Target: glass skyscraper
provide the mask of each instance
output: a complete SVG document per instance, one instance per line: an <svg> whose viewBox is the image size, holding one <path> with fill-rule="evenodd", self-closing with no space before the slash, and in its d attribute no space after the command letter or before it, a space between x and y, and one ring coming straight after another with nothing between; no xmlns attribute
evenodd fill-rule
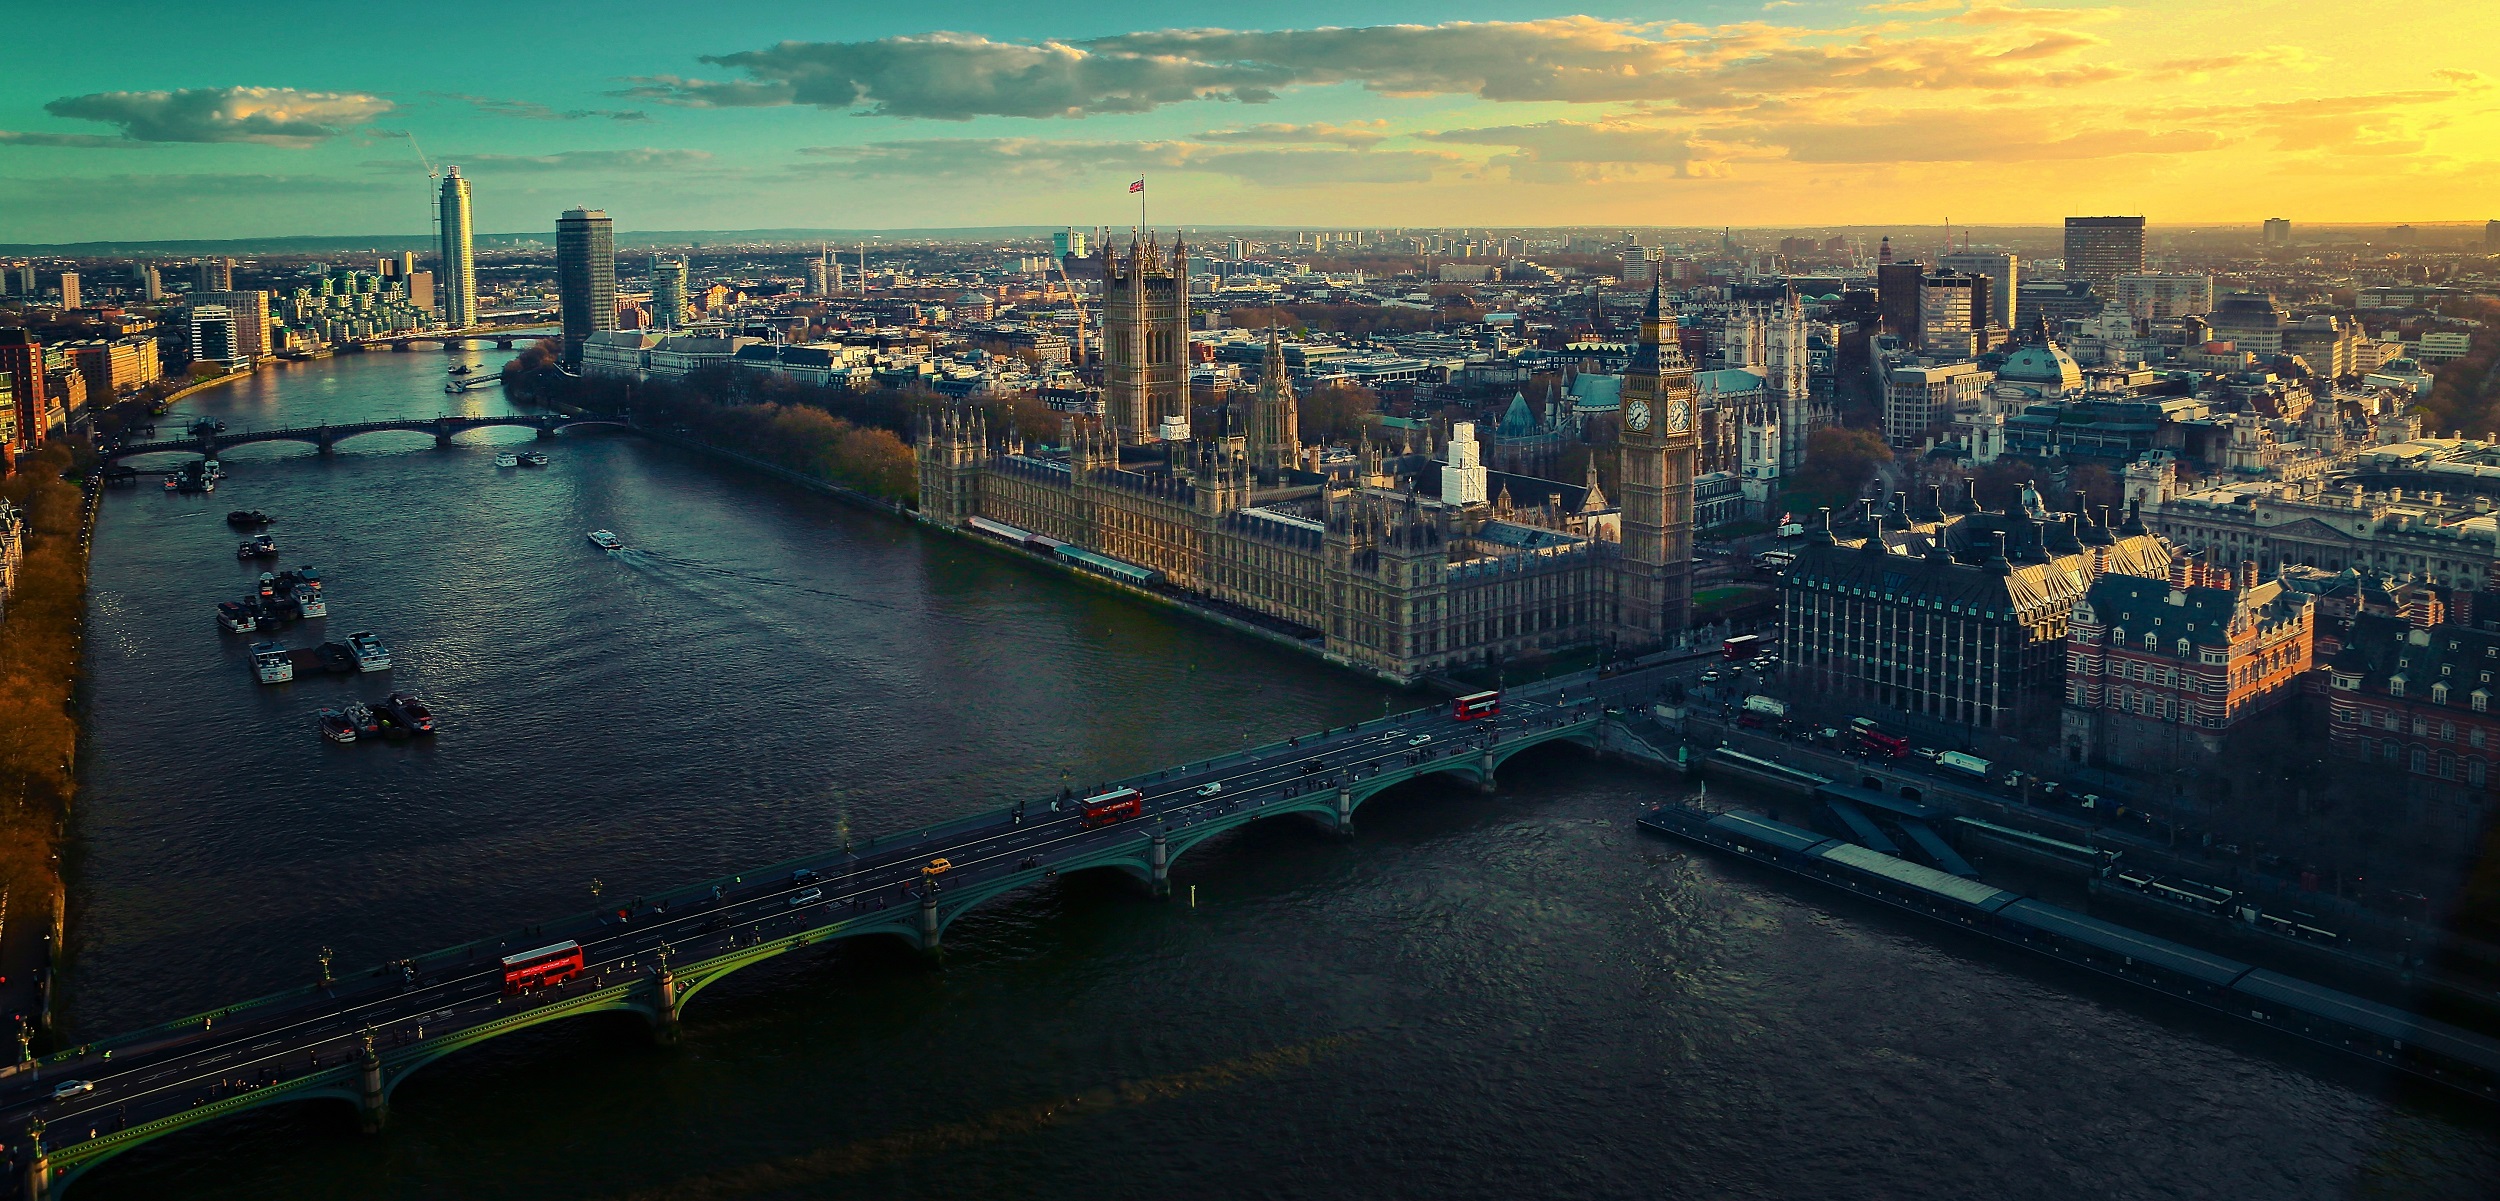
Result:
<svg viewBox="0 0 2500 1201"><path fill-rule="evenodd" d="M582 345L591 334L615 329L617 320L613 223L604 211L576 208L560 215L557 231L559 301L562 320L565 364L572 367L580 362Z"/></svg>
<svg viewBox="0 0 2500 1201"><path fill-rule="evenodd" d="M458 166L450 166L442 182L440 196L440 273L434 284L441 299L442 323L454 329L472 327L478 320L472 239L473 235L469 181L460 176Z"/></svg>

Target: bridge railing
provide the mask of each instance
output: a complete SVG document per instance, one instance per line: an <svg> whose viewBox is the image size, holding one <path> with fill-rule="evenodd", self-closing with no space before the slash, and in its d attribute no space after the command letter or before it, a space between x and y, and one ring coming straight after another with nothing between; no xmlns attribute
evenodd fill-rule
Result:
<svg viewBox="0 0 2500 1201"><path fill-rule="evenodd" d="M676 903L708 897L711 889L745 885L749 875L763 881L821 864L846 849L837 847L804 854L775 863L627 899L595 909L518 928L502 933L338 976L330 987L311 983L170 1020L52 1053L36 1061L46 1065L68 1062L93 1052L118 1050L197 1032L208 1023L359 987L375 979L387 980L399 962L412 962L423 975L498 957L514 948L536 945L531 939L556 937L531 931L588 929L612 920L617 909L638 909L651 902ZM1011 821L1012 805L863 839L846 848L851 855L965 833ZM1301 751L1321 733L1301 735L1117 780L1114 786L1147 784L1176 772L1201 771L1239 765L1290 750ZM1429 718L1438 706L1412 709L1353 723L1355 734Z"/></svg>

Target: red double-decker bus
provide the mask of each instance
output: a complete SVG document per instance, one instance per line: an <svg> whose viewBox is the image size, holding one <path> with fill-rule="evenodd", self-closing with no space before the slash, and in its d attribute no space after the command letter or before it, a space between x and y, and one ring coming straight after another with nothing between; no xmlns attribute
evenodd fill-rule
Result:
<svg viewBox="0 0 2500 1201"><path fill-rule="evenodd" d="M504 991L508 994L517 994L531 989L561 984L582 974L585 969L584 952L577 942L568 941L503 957L501 961L504 971Z"/></svg>
<svg viewBox="0 0 2500 1201"><path fill-rule="evenodd" d="M1499 691L1484 691L1455 698L1453 702L1453 717L1459 720L1469 720L1498 714L1500 695Z"/></svg>
<svg viewBox="0 0 2500 1201"><path fill-rule="evenodd" d="M1084 799L1081 803L1081 824L1086 828L1095 828L1142 816L1142 793L1133 788L1122 788Z"/></svg>

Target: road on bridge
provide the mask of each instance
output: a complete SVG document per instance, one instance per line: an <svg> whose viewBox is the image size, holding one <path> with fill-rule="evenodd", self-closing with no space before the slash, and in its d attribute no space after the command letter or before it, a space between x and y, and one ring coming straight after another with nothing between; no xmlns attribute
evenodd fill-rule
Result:
<svg viewBox="0 0 2500 1201"><path fill-rule="evenodd" d="M76 1161L78 1144L313 1073L332 1072L368 1059L365 1048L409 1048L626 980L654 977L664 962L690 963L860 916L898 909L917 914L926 890L970 890L1062 862L1101 861L1106 846L1178 834L1204 822L1252 818L1271 805L1391 773L1465 767L1487 746L1594 720L1609 700L1655 694L1667 681L1699 670L1701 659L1690 657L1601 680L1554 682L1510 690L1497 718L1461 722L1446 708L1421 710L1124 781L1145 795L1141 817L1089 828L1072 802L1040 801L853 851L840 849L772 869L633 901L482 942L78 1048L75 1053L8 1068L0 1082L0 1132L5 1132L9 1176L23 1183L39 1142L55 1157ZM501 956L568 940L582 944L586 968L577 981L511 996L505 992ZM923 875L941 857L952 866L940 876Z"/></svg>

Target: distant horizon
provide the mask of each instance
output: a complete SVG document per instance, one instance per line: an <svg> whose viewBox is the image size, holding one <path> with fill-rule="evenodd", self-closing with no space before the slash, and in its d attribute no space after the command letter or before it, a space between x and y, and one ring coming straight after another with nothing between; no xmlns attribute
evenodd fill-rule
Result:
<svg viewBox="0 0 2500 1201"><path fill-rule="evenodd" d="M1819 234L1902 235L2062 230L2062 219L2043 222L1900 223L1718 225L1601 223L1553 225L1471 223L1464 225L1291 224L1154 225L1152 230L1213 234L1316 232L1389 229L1430 230L1471 229L1552 234L1637 232L1706 235L1724 231L1748 234ZM55 243L0 243L0 255L19 257L110 257L149 253L310 253L430 251L437 245L434 234L369 234L285 235L207 239L124 238ZM702 241L747 242L857 241L861 239L965 240L1042 237L1064 229L1130 231L1137 227L1053 224L984 225L864 228L773 227L742 229L617 230L618 246L676 245ZM2292 222L2296 238L2304 231L2479 230L2492 218L2477 219ZM2264 220L2168 223L2147 219L2147 232L2213 232L2262 228ZM509 248L511 243L539 241L552 246L555 233L550 229L477 233L472 236L482 250ZM1926 248L1913 246L1903 252L1915 254ZM2131 216L2136 214L2075 214L2101 216Z"/></svg>

